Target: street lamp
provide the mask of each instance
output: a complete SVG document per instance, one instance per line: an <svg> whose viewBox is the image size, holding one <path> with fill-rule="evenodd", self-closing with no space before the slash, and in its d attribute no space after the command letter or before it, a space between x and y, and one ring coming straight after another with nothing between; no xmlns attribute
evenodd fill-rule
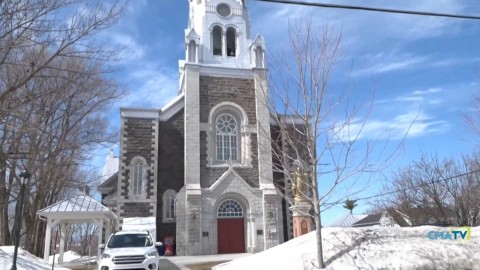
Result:
<svg viewBox="0 0 480 270"><path fill-rule="evenodd" d="M18 249L20 241L20 237L22 225L23 206L24 200L24 196L27 182L31 175L28 171L24 170L19 174L20 182L20 191L17 200L15 215L14 231L15 235L15 243L13 259L11 270L17 270L16 264L17 258Z"/></svg>

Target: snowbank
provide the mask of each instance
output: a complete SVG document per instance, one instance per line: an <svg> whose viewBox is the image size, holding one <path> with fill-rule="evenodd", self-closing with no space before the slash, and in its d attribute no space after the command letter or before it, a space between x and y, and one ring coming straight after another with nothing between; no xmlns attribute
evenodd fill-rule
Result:
<svg viewBox="0 0 480 270"><path fill-rule="evenodd" d="M52 267L44 261L25 251L19 248L18 250L17 265L17 270L33 270L31 269L40 270L50 270ZM14 246L0 246L0 270L10 270L12 265L13 256L14 250ZM67 268L55 267L56 270L70 270Z"/></svg>
<svg viewBox="0 0 480 270"><path fill-rule="evenodd" d="M132 218L125 218L123 221L122 230L127 231L143 231L147 230L152 234L153 240L154 241L156 241L156 218L154 217L134 217Z"/></svg>
<svg viewBox="0 0 480 270"><path fill-rule="evenodd" d="M412 228L327 228L323 229L324 256L327 269L332 270L367 269L471 269L475 266L480 248L480 227L472 228L470 240L455 241L449 240L431 240L427 237L428 231L448 231L448 228L442 228L425 226ZM271 249L251 256L242 258L214 267L215 270L271 269L282 270L313 270L317 264L316 258L316 250L315 231Z"/></svg>
<svg viewBox="0 0 480 270"><path fill-rule="evenodd" d="M94 263L97 261L96 256L89 257L87 256L82 256L77 253L73 251L65 251L64 254L63 263L79 263L86 264L90 262L90 263ZM57 265L59 257L59 254L55 254L55 262ZM53 256L52 254L49 258L49 263L52 264L53 260Z"/></svg>

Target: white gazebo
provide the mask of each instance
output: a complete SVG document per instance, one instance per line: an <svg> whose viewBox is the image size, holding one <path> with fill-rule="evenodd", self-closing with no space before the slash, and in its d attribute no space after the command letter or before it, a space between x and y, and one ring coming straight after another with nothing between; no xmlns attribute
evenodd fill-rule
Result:
<svg viewBox="0 0 480 270"><path fill-rule="evenodd" d="M84 223L95 223L97 226L97 230L99 242L101 244L103 237L103 229L105 229L105 234L107 238L113 231L117 229L118 221L118 217L108 208L104 206L87 195L82 193L77 193L76 195L66 200L62 201L38 211L37 214L43 220L47 221L47 226L45 239L44 260L48 261L50 253L51 232L53 227L60 224L61 231L59 257L58 258L59 265L63 263L63 258L65 247L67 227L73 224ZM97 259L100 255L100 249L97 252Z"/></svg>

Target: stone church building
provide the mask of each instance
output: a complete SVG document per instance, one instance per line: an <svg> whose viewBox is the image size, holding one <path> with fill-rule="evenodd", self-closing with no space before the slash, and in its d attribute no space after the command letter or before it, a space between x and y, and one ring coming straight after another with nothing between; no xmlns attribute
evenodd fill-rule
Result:
<svg viewBox="0 0 480 270"><path fill-rule="evenodd" d="M175 236L177 255L189 255L250 252L259 252L279 244L291 238L291 218L280 187L287 181L272 170L272 137L279 137L275 132L275 123L265 102L268 89L264 57L265 47L263 36L251 37L249 14L244 0L189 0L189 20L185 35L186 59L179 61L179 95L161 109L121 108L121 134L118 172L102 183L99 189L102 194L103 203L114 210L120 218L133 217L157 217L157 240L162 241L165 236Z"/></svg>

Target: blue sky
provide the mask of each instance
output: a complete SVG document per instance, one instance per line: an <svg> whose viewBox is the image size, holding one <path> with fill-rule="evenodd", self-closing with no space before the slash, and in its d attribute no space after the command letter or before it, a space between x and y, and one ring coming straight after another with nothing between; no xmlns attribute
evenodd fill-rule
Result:
<svg viewBox="0 0 480 270"><path fill-rule="evenodd" d="M375 96L373 111L366 125L365 138L381 141L385 130L389 130L391 140L395 141L410 127L405 147L393 164L383 174L388 176L388 172L419 157L421 153L436 153L441 157L454 157L471 151L475 146L462 122L462 114L472 109L472 95L480 91L480 21L380 13L295 6L260 2L249 0L248 4L252 25L252 34L260 33L266 38L267 55L273 56L281 52L287 42L288 18L293 20L304 14L312 17L315 24L320 27L326 23L342 31L341 55L339 68L332 80L339 83L348 81L360 99L368 98L373 89ZM178 60L185 57L183 39L188 16L188 0L161 0L157 1L137 0L125 2L126 10L120 22L102 34L112 43L125 47L124 60L117 65L122 70L115 75L128 92L124 98L113 105L109 115L113 129L119 129L119 106L159 108L177 95L178 87ZM368 6L457 14L480 15L480 2L476 0L415 0L390 1L368 0ZM347 211L340 206L325 212L324 224ZM363 197L380 192L381 181L377 182L359 196ZM104 160L107 150L100 150L93 163L99 164ZM322 1L326 3L339 3L353 5L364 4L357 1ZM367 208L363 202L356 211L360 213Z"/></svg>

